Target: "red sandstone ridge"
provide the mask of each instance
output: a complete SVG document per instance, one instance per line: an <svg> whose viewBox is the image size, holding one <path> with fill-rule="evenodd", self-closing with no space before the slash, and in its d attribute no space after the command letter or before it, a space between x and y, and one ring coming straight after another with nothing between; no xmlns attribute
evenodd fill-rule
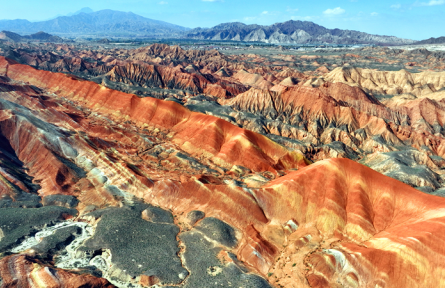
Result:
<svg viewBox="0 0 445 288"><path fill-rule="evenodd" d="M275 180L256 193L256 197L267 218L276 223L283 223L292 220L299 228L287 237L287 245L282 251L280 259L271 271L278 277L269 277L272 282L287 287L368 287L441 287L443 280L441 274L444 267L444 255L445 251L440 243L445 221L443 210L445 199L427 195L397 181L350 160L340 159L333 159L320 162Z"/></svg>
<svg viewBox="0 0 445 288"><path fill-rule="evenodd" d="M12 79L26 82L56 93L60 96L75 100L87 107L114 117L128 117L139 125L147 124L162 129L166 129L173 132L173 142L177 143L186 151L192 153L203 153L210 156L216 163L229 169L234 165L240 165L256 171L263 170L281 170L307 165L303 157L298 152L292 152L261 135L237 127L217 118L193 112L174 102L169 102L151 98L143 98L109 89L88 81L81 81L67 75L37 70L25 65L14 64L2 57L0 57L0 71Z"/></svg>

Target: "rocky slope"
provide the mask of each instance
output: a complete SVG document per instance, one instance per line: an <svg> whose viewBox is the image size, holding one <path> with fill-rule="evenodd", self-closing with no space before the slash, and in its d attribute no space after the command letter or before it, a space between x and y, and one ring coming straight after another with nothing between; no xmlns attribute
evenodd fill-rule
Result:
<svg viewBox="0 0 445 288"><path fill-rule="evenodd" d="M40 70L0 57L0 258L0 281L1 287L170 287L382 287L441 287L444 253L441 243L445 199L427 194L348 159L328 159L312 164L297 151L290 150L262 135L238 127L222 119L192 111L175 102L127 94L69 75ZM327 119L345 110L346 93L354 90L355 99L374 109L374 114L383 114L384 106L376 99L345 84L333 83L319 89L303 86L268 94L277 109L305 105L324 106ZM300 94L312 95L317 90L317 101L298 99ZM267 106L254 108L273 113L273 109L264 101ZM229 101L240 104L241 94Z"/></svg>
<svg viewBox="0 0 445 288"><path fill-rule="evenodd" d="M185 35L186 38L195 39L218 40L224 40L253 42L257 41L266 43L303 44L313 43L318 44L328 43L337 44L410 44L416 42L412 40L403 39L392 36L386 36L374 35L352 30L328 29L324 27L308 21L295 21L291 20L281 23L277 23L269 26L253 25L248 25L238 22L221 24L211 28L198 28L188 31Z"/></svg>

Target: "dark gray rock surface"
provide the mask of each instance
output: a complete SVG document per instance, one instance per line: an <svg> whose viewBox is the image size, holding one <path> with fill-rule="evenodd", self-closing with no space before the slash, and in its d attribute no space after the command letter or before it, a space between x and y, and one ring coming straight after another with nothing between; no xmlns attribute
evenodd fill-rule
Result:
<svg viewBox="0 0 445 288"><path fill-rule="evenodd" d="M53 234L49 236L44 238L40 243L31 248L42 257L45 258L49 257L52 258L57 252L61 250L67 246L75 239L77 235L81 232L79 227L75 226L69 226L64 228L58 229Z"/></svg>
<svg viewBox="0 0 445 288"><path fill-rule="evenodd" d="M173 215L169 212L165 210L158 207L149 206L149 207L142 212L143 216L146 216L145 220L147 220L156 223L161 223L174 224Z"/></svg>
<svg viewBox="0 0 445 288"><path fill-rule="evenodd" d="M0 241L0 254L17 244L19 244L20 240L35 233L45 225L51 225L64 219L68 215L76 216L77 212L76 210L54 206L46 206L48 207L21 209L23 208L6 208L0 209L0 229L3 236Z"/></svg>
<svg viewBox="0 0 445 288"><path fill-rule="evenodd" d="M203 234L196 227L191 230L180 234L180 239L186 247L183 257L184 256L186 267L192 272L181 287L188 288L204 287L208 288L219 287L231 287L260 288L271 287L266 280L257 275L247 273L247 269L239 264L236 260L232 263L223 263L217 256L223 249L220 247L215 247L214 244L205 239ZM204 220L209 219L206 224L208 228L206 232L213 231L210 227L219 230L221 226L225 227L226 223L214 218L205 218Z"/></svg>
<svg viewBox="0 0 445 288"><path fill-rule="evenodd" d="M201 211L195 210L194 211L190 211L187 215L187 219L189 222L189 224L193 226L194 224L205 217L205 213Z"/></svg>
<svg viewBox="0 0 445 288"><path fill-rule="evenodd" d="M195 229L199 231L209 238L218 242L225 246L232 248L237 245L237 240L235 234L235 230L231 226L224 222L216 218L208 217L201 220Z"/></svg>
<svg viewBox="0 0 445 288"><path fill-rule="evenodd" d="M95 232L92 238L88 239L80 249L84 251L99 251L103 249L109 249L112 256L112 263L117 267L132 277L142 275L155 276L164 284L179 284L189 272L184 268L178 255L179 251L178 244L176 237L179 232L179 228L172 223L162 223L147 221L141 218L142 211L148 209L163 221L174 219L170 212L148 205L142 204L138 204L132 207L127 206L120 208L111 208L92 212L90 216L101 217Z"/></svg>

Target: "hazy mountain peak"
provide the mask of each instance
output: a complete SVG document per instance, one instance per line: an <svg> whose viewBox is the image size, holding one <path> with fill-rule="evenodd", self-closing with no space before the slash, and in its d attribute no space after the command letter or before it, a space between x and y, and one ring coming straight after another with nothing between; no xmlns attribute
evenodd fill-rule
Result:
<svg viewBox="0 0 445 288"><path fill-rule="evenodd" d="M5 30L23 34L32 33L43 31L54 34L65 35L96 35L111 36L115 35L122 36L152 36L177 37L181 33L190 29L184 27L157 20L149 19L131 12L125 12L106 9L98 11L94 11L90 8L83 8L69 16L61 16L51 20L35 22L30 22L22 20L8 20L0 21L0 30Z"/></svg>
<svg viewBox="0 0 445 288"><path fill-rule="evenodd" d="M66 14L68 15L66 16L78 15L76 14L85 13L92 13L94 12L91 8L87 7L85 7L73 13Z"/></svg>

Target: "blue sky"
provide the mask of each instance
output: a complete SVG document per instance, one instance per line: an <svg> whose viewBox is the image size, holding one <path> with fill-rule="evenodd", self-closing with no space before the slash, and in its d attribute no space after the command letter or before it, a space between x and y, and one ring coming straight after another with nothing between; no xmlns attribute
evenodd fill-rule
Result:
<svg viewBox="0 0 445 288"><path fill-rule="evenodd" d="M376 34L391 35L418 40L434 37L445 36L445 0L366 0L351 0L335 1L329 0L305 1L295 0L291 1L279 0L146 0L78 0L74 1L34 0L21 0L11 1L3 0L0 11L0 19L14 19L43 20L77 11L84 7L90 7L95 11L103 9L110 9L122 11L130 11L145 17L168 22L191 28L200 27L211 27L220 23L237 21L249 24L255 24L268 25L289 20L304 20L311 21L328 28L335 28L355 30Z"/></svg>

